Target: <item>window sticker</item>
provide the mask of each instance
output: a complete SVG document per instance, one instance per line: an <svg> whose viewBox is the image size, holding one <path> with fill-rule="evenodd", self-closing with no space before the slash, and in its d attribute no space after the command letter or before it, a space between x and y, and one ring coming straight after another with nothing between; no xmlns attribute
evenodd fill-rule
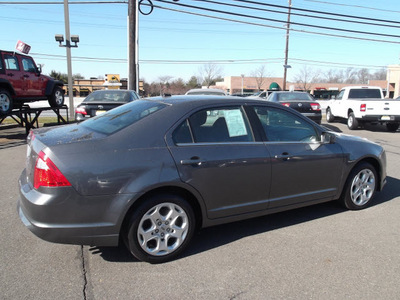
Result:
<svg viewBox="0 0 400 300"><path fill-rule="evenodd" d="M247 131L243 117L240 110L228 110L224 111L224 116L227 123L230 138L231 137L235 137L240 136L247 135Z"/></svg>

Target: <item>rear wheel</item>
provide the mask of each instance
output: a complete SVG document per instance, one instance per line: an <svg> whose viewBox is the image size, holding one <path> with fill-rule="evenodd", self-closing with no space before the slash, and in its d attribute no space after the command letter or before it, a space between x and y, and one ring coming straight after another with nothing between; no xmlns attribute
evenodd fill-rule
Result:
<svg viewBox="0 0 400 300"><path fill-rule="evenodd" d="M345 189L342 196L341 200L344 205L349 209L353 210L357 210L362 209L369 205L374 196L377 186L376 179L377 181L377 176L375 168L370 164L365 162L358 165L353 169L348 178L346 182Z"/></svg>
<svg viewBox="0 0 400 300"><path fill-rule="evenodd" d="M355 117L353 112L351 112L348 116L347 125L350 130L354 130L358 128L359 125L357 119Z"/></svg>
<svg viewBox="0 0 400 300"><path fill-rule="evenodd" d="M326 119L328 123L334 122L335 118L333 114L332 113L330 108L327 108L326 113Z"/></svg>
<svg viewBox="0 0 400 300"><path fill-rule="evenodd" d="M3 89L0 89L0 115L5 115L9 114L12 110L13 106L13 102L10 94L7 90Z"/></svg>
<svg viewBox="0 0 400 300"><path fill-rule="evenodd" d="M64 102L64 93L62 88L58 86L55 86L52 93L48 99L48 101L51 107L59 107L63 106Z"/></svg>
<svg viewBox="0 0 400 300"><path fill-rule="evenodd" d="M193 235L195 227L195 218L192 207L181 197L174 195L157 195L145 200L141 206L133 213L129 223L126 240L128 248L133 255L140 260L152 263L162 263L171 260L181 253L190 241Z"/></svg>
<svg viewBox="0 0 400 300"><path fill-rule="evenodd" d="M399 127L399 123L387 123L386 126L388 131L391 132L396 132Z"/></svg>

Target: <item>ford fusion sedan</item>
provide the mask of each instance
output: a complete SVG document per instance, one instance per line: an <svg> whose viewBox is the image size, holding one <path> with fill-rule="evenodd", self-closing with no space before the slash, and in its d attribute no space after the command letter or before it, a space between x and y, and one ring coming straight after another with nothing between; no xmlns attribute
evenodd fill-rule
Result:
<svg viewBox="0 0 400 300"><path fill-rule="evenodd" d="M20 175L18 209L20 219L36 235L44 240L59 243L100 246L117 246L121 240L137 259L152 263L161 263L175 258L186 248L197 229L338 199L349 209L357 210L369 206L376 192L382 189L386 181L386 155L382 147L365 139L331 132L295 111L276 103L235 97L203 96L174 96L167 98L142 99L131 102L80 123L60 127L36 129L28 137L26 167Z"/></svg>
<svg viewBox="0 0 400 300"><path fill-rule="evenodd" d="M269 101L278 102L285 106L296 110L305 116L311 119L317 123L321 124L322 115L321 114L321 106L309 93L305 92L299 92L277 91L279 92L274 92L269 95L267 99Z"/></svg>
<svg viewBox="0 0 400 300"><path fill-rule="evenodd" d="M138 95L135 91L131 90L100 90L93 92L86 97L81 104L78 105L75 112L75 119L78 121L82 121L89 118L103 113L109 110L119 106L126 103L139 99Z"/></svg>

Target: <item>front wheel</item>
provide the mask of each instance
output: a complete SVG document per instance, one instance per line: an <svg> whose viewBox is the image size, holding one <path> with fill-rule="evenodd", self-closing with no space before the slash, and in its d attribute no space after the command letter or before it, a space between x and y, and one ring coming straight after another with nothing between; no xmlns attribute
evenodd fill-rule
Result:
<svg viewBox="0 0 400 300"><path fill-rule="evenodd" d="M13 107L13 102L10 94L7 90L3 89L0 89L0 115L6 115L8 114L12 111Z"/></svg>
<svg viewBox="0 0 400 300"><path fill-rule="evenodd" d="M354 114L352 111L348 116L347 125L350 130L354 130L358 128L359 125L357 119L356 119Z"/></svg>
<svg viewBox="0 0 400 300"><path fill-rule="evenodd" d="M192 207L181 197L174 195L158 195L145 200L141 206L133 213L129 223L126 240L128 248L133 255L140 260L152 263L161 263L166 262L174 258L181 253L191 240L195 229L195 218Z"/></svg>
<svg viewBox="0 0 400 300"><path fill-rule="evenodd" d="M341 198L342 203L349 209L353 210L357 210L362 209L369 205L374 196L377 186L376 182L377 180L377 176L375 168L371 164L364 162L355 167L350 174L346 182L345 189Z"/></svg>
<svg viewBox="0 0 400 300"><path fill-rule="evenodd" d="M64 93L62 88L58 86L55 86L52 93L48 99L48 101L51 107L62 107L64 103Z"/></svg>

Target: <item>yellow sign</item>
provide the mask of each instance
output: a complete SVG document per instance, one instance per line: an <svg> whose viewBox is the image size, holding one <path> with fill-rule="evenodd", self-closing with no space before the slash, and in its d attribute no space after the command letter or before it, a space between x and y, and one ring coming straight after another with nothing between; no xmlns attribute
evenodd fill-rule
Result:
<svg viewBox="0 0 400 300"><path fill-rule="evenodd" d="M120 75L118 74L106 74L107 78L105 79L110 83L120 83Z"/></svg>

